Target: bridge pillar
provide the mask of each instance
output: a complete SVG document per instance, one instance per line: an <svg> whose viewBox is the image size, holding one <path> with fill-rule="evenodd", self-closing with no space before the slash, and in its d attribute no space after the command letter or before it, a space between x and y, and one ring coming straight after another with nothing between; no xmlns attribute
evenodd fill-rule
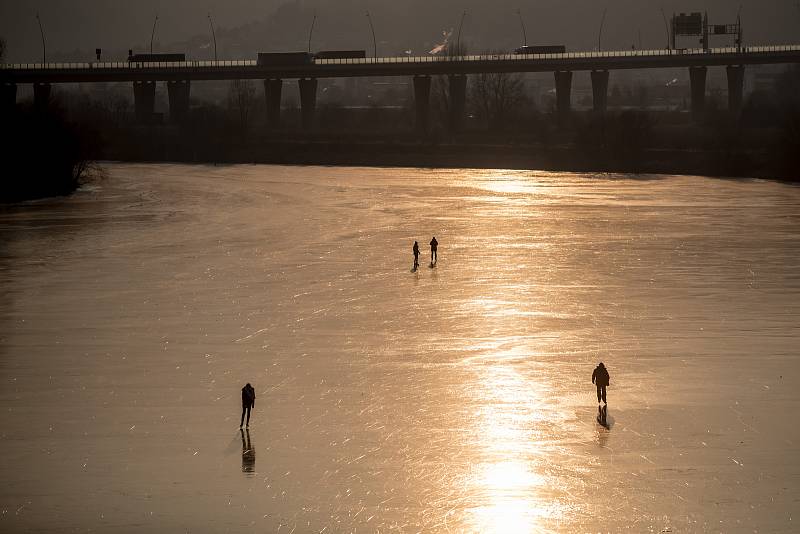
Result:
<svg viewBox="0 0 800 534"><path fill-rule="evenodd" d="M743 64L738 66L728 66L727 69L728 91L728 98L729 110L730 112L738 115L741 109L743 100L744 84L744 68Z"/></svg>
<svg viewBox="0 0 800 534"><path fill-rule="evenodd" d="M133 83L134 95L135 116L138 122L143 123L150 123L153 119L155 108L155 82L150 81L140 82Z"/></svg>
<svg viewBox="0 0 800 534"><path fill-rule="evenodd" d="M306 130L311 130L314 125L314 119L316 104L316 98L318 82L316 78L300 79L299 83L301 102L302 129Z"/></svg>
<svg viewBox="0 0 800 534"><path fill-rule="evenodd" d="M560 123L564 122L568 117L571 111L571 86L573 73L570 71L554 71L556 90L557 112L559 124Z"/></svg>
<svg viewBox="0 0 800 534"><path fill-rule="evenodd" d="M424 76L418 75L413 77L416 118L415 126L418 132L425 134L429 131L429 117L431 78L428 76Z"/></svg>
<svg viewBox="0 0 800 534"><path fill-rule="evenodd" d="M607 110L607 98L609 78L609 71L593 71L590 73L591 77L593 94L593 111L603 113Z"/></svg>
<svg viewBox="0 0 800 534"><path fill-rule="evenodd" d="M269 128L275 128L279 126L280 122L281 99L282 93L282 79L267 79L263 81L264 86L266 105L267 124Z"/></svg>
<svg viewBox="0 0 800 534"><path fill-rule="evenodd" d="M691 108L693 117L696 121L701 119L705 110L706 77L707 73L707 67L690 67L691 103Z"/></svg>
<svg viewBox="0 0 800 534"><path fill-rule="evenodd" d="M170 120L174 122L179 122L184 120L188 114L190 106L190 80L182 80L180 81L169 81L167 85L168 90L169 108L169 112Z"/></svg>
<svg viewBox="0 0 800 534"><path fill-rule="evenodd" d="M17 86L13 83L2 83L0 86L0 110L4 111L13 109L15 107L16 103Z"/></svg>
<svg viewBox="0 0 800 534"><path fill-rule="evenodd" d="M49 105L51 93L51 83L34 83L33 87L34 91L34 104L35 108L41 110L46 109Z"/></svg>
<svg viewBox="0 0 800 534"><path fill-rule="evenodd" d="M449 126L451 132L457 132L462 129L463 121L466 105L466 89L467 79L465 75L449 75L448 78L450 102L450 109Z"/></svg>

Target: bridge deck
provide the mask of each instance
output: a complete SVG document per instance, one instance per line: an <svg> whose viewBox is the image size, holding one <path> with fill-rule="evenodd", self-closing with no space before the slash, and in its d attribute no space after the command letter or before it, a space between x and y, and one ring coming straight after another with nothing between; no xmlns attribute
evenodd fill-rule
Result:
<svg viewBox="0 0 800 534"><path fill-rule="evenodd" d="M436 56L329 59L315 59L312 63L297 65L257 65L256 60L215 61L155 62L132 62L0 64L0 83L62 83L128 81L219 80L244 79L392 76L466 74L494 72L537 72L665 68L704 66L800 63L800 45L782 45L778 46L750 46L739 50L735 48L612 51L604 52L570 52L559 54L510 54L445 57Z"/></svg>

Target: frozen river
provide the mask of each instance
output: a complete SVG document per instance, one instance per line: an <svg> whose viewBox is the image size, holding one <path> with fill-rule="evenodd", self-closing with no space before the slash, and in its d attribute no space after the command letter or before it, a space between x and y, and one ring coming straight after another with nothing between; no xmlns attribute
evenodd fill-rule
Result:
<svg viewBox="0 0 800 534"><path fill-rule="evenodd" d="M800 325L800 188L766 181L734 181L687 177L634 178L511 171L112 164L106 179L67 198L0 209L0 531L279 532L687 532L796 532L800 527ZM602 359L611 372L607 429L597 424L592 369ZM249 435L239 432L240 388L250 381L258 393ZM434 234L440 243L438 267L428 268L428 243ZM422 247L422 268L411 273L413 240Z"/></svg>

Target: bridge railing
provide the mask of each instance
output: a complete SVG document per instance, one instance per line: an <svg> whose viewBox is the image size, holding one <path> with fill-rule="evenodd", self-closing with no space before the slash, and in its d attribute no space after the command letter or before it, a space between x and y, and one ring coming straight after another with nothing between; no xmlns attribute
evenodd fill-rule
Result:
<svg viewBox="0 0 800 534"><path fill-rule="evenodd" d="M767 45L769 46L729 47L715 48L706 50L700 48L680 49L635 50L572 52L545 54L486 54L459 56L410 56L363 58L314 59L312 65L379 65L388 64L505 61L515 61L575 59L630 58L649 58L669 56L680 56L726 54L740 53L745 54L757 54L781 52L800 52L800 45ZM178 62L74 62L0 64L0 69L27 70L92 70L181 69L258 67L256 60L193 60ZM275 65L275 67L285 67L288 65Z"/></svg>
<svg viewBox="0 0 800 534"><path fill-rule="evenodd" d="M58 70L97 69L123 69L182 68L215 67L239 67L256 66L256 60L191 60L193 61L170 62L70 62L44 63L0 64L0 69L35 70L45 69Z"/></svg>
<svg viewBox="0 0 800 534"><path fill-rule="evenodd" d="M410 56L367 58L315 59L315 65L349 65L399 63L424 63L486 61L552 60L565 59L590 59L632 57L646 58L651 57L740 53L754 53L800 51L800 45L773 45L771 46L743 47L739 49L735 47L716 48L705 50L701 48L685 49L628 50L616 51L567 52L561 53L535 54L515 54L511 53L497 54L487 54L460 56Z"/></svg>

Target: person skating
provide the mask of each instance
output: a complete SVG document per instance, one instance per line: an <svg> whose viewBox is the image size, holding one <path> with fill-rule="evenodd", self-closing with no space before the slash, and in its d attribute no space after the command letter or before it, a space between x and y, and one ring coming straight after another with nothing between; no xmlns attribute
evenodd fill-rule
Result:
<svg viewBox="0 0 800 534"><path fill-rule="evenodd" d="M242 414L240 424L240 430L245 422L245 412L247 417L247 428L249 428L249 422L251 410L254 406L256 395L255 390L248 382L242 389Z"/></svg>
<svg viewBox="0 0 800 534"><path fill-rule="evenodd" d="M418 269L419 265L419 256L420 252L418 242L414 240L414 244L412 249L414 256L414 261L413 268L414 270Z"/></svg>
<svg viewBox="0 0 800 534"><path fill-rule="evenodd" d="M592 373L592 383L596 385L597 391L598 405L601 401L607 405L606 396L606 389L610 382L610 377L608 372L603 363L601 361Z"/></svg>
<svg viewBox="0 0 800 534"><path fill-rule="evenodd" d="M431 251L431 265L434 265L437 261L437 254L438 242L434 236L430 243Z"/></svg>

